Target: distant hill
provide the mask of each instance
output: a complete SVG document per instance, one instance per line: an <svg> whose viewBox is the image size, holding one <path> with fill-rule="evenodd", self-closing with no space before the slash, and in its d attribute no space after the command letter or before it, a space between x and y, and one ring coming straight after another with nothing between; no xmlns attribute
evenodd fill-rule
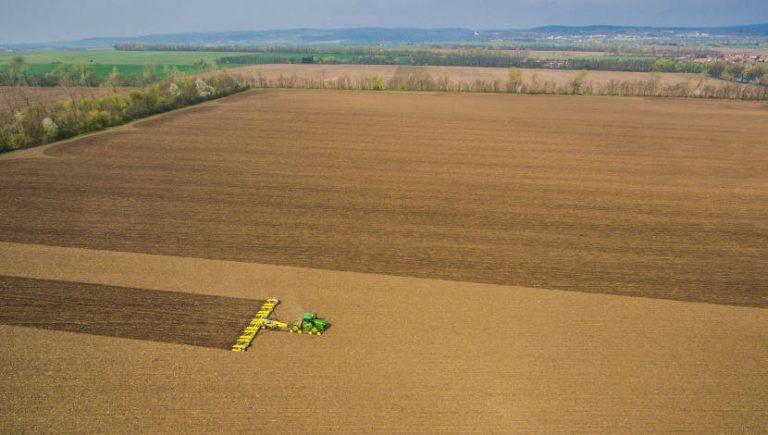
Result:
<svg viewBox="0 0 768 435"><path fill-rule="evenodd" d="M716 28L715 31L723 34L732 35L762 36L768 36L768 24L757 24L753 25L748 25L725 27Z"/></svg>
<svg viewBox="0 0 768 435"><path fill-rule="evenodd" d="M763 37L768 36L768 24L749 25L718 27L653 27L631 26L594 25L586 26L546 26L529 29L530 33L566 36L607 35L615 36L622 35L635 35L662 36L672 34L694 34L692 33L726 36L750 36Z"/></svg>
<svg viewBox="0 0 768 435"><path fill-rule="evenodd" d="M271 44L399 44L456 43L498 41L555 36L622 35L659 36L706 34L711 35L768 38L768 24L704 28L616 26L598 25L574 27L566 26L546 26L529 29L474 30L461 28L426 29L406 28L357 28L335 29L298 29L251 31L201 32L150 35L131 37L106 37L90 38L74 41L40 44L16 44L0 45L0 50L85 49L110 48L116 44L132 42L152 44L266 45Z"/></svg>
<svg viewBox="0 0 768 435"><path fill-rule="evenodd" d="M352 28L348 29L300 29L253 31L204 32L113 38L95 38L85 39L77 42L88 45L97 44L110 44L129 42L159 43L200 44L212 43L221 44L251 44L255 43L270 44L314 44L329 43L352 44L401 43L423 43L453 41L463 41L472 39L474 34L472 30L456 28L436 29L381 28Z"/></svg>
<svg viewBox="0 0 768 435"><path fill-rule="evenodd" d="M0 49L32 50L49 49L87 49L110 48L117 44L133 42L151 44L186 44L241 45L270 44L279 45L314 44L411 44L472 41L476 36L473 30L457 28L433 29L389 28L350 28L348 29L297 29L254 31L196 32L150 35L131 37L101 37L56 43L34 44L18 44L0 45Z"/></svg>

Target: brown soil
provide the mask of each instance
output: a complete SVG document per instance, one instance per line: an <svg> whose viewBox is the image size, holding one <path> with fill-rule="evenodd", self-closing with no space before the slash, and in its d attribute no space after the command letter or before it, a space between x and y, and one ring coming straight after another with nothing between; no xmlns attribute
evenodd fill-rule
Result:
<svg viewBox="0 0 768 435"><path fill-rule="evenodd" d="M768 112L759 104L729 102L491 95L300 91L265 91L221 102L220 109L177 116L160 126L126 130L79 147L76 141L46 151L64 159L2 160L0 240L321 268L764 307L768 306L768 225L763 214L768 200L767 152Z"/></svg>
<svg viewBox="0 0 768 435"><path fill-rule="evenodd" d="M216 110L217 106L209 104L209 105L198 106L190 107L180 111L176 111L149 119L138 121L132 125L136 128L140 128L159 127L167 123L171 123L179 118L183 118L191 114L205 113L212 110Z"/></svg>
<svg viewBox="0 0 768 435"><path fill-rule="evenodd" d="M427 71L427 67L405 66L398 66L393 75L393 77L398 78L406 78L409 76L418 76L422 74Z"/></svg>
<svg viewBox="0 0 768 435"><path fill-rule="evenodd" d="M310 308L333 320L335 326L322 338L268 332L258 337L252 352L241 354L213 349L0 325L0 432L132 432L208 432L279 433L340 431L350 433L463 432L756 433L768 432L768 310L763 309L377 275L151 255L0 243L0 274L42 279L77 280L96 284L256 299L277 296L283 300L275 316L289 321Z"/></svg>
<svg viewBox="0 0 768 435"><path fill-rule="evenodd" d="M0 276L0 324L13 325L160 342L229 349L263 301L186 293L128 288L58 281L17 278ZM34 347L39 347L41 343L29 343Z"/></svg>
<svg viewBox="0 0 768 435"><path fill-rule="evenodd" d="M51 326L53 321L89 319L87 334L0 324L0 432L419 432L768 432L768 309L595 294L604 292L766 307L766 273L766 109L758 104L698 101L442 94L259 90L219 101L216 110L177 112L163 121L51 146L44 160L27 151L8 153L22 158L0 160L0 277L0 318L13 318L15 324ZM335 324L323 338L270 333L259 336L253 352L243 354L164 342L170 337L220 345L236 325L230 311L274 295L283 300L275 316L288 321L315 309ZM280 266L276 264L447 278L452 281ZM454 280L560 287L570 292ZM195 333L169 327L198 323Z"/></svg>
<svg viewBox="0 0 768 435"><path fill-rule="evenodd" d="M276 79L281 76L288 77L295 75L300 78L334 80L342 76L346 76L352 79L361 79L374 77L379 75L386 79L392 77L398 68L397 66L377 65L343 65L295 64L267 64L232 68L231 72L247 76L256 76L260 75L267 79L272 80Z"/></svg>

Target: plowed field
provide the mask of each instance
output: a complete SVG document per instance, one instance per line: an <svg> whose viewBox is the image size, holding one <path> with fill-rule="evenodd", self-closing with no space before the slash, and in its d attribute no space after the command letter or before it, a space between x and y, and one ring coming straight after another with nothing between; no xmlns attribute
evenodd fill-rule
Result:
<svg viewBox="0 0 768 435"><path fill-rule="evenodd" d="M764 219L768 195L768 110L762 105L730 102L596 98L315 91L255 92L143 122L118 131L56 146L46 152L55 159L2 160L0 240L422 277L768 307L768 220Z"/></svg>
<svg viewBox="0 0 768 435"><path fill-rule="evenodd" d="M0 276L0 324L23 326L116 337L229 349L263 301L174 292L106 286L69 282L15 278Z"/></svg>
<svg viewBox="0 0 768 435"><path fill-rule="evenodd" d="M59 144L3 154L0 167L0 432L420 432L768 432L768 156L768 108L759 104L719 101L463 94L273 90L249 92ZM335 326L322 337L269 332L259 335L248 353L223 351L261 300L274 296L283 300L274 317L288 321L311 309L328 318Z"/></svg>
<svg viewBox="0 0 768 435"><path fill-rule="evenodd" d="M247 353L0 324L0 427L6 432L301 432L307 430L321 432L588 432L765 432L768 428L768 309L753 308L504 286L115 252L0 243L3 258L16 262L0 261L0 275L81 282L235 298L281 297L275 317L291 320L307 309L318 310L335 324L322 338L268 331L258 336ZM310 408L296 397L322 395Z"/></svg>

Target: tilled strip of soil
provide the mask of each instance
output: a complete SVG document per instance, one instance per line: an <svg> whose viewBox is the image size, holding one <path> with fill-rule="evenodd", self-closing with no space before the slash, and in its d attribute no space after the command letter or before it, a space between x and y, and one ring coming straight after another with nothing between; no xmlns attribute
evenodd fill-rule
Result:
<svg viewBox="0 0 768 435"><path fill-rule="evenodd" d="M126 338L226 349L232 344L250 318L264 301L247 299L87 284L0 276L0 324L4 324Z"/></svg>

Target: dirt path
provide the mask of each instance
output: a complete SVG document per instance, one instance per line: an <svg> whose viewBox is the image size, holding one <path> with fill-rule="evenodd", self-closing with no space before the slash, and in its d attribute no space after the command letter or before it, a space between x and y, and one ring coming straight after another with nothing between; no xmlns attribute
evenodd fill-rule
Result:
<svg viewBox="0 0 768 435"><path fill-rule="evenodd" d="M197 259L2 243L1 274L40 279L68 279L102 285L136 287L256 299L276 295L286 300L276 315L289 319L304 309L315 309L334 321L334 328L321 338L272 333L259 337L254 353L239 354L211 349L0 325L0 402L0 427L5 431L155 431L234 431L295 432L311 427L316 431L379 432L414 431L587 432L731 432L768 430L768 310L627 297ZM296 398L316 397L311 407ZM29 346L29 342L46 343L45 349Z"/></svg>

